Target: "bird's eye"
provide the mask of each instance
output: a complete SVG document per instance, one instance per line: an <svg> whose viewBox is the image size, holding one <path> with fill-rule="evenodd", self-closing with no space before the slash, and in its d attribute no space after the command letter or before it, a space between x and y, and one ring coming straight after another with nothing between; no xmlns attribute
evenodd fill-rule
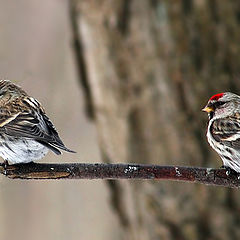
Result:
<svg viewBox="0 0 240 240"><path fill-rule="evenodd" d="M214 104L216 108L217 108L225 104L227 102L219 101Z"/></svg>

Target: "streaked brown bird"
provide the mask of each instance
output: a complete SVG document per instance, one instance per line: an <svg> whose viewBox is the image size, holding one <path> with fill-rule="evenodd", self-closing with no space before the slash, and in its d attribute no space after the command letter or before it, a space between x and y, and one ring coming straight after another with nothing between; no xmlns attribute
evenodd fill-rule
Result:
<svg viewBox="0 0 240 240"><path fill-rule="evenodd" d="M20 87L8 80L0 80L0 155L5 161L9 161L12 163L26 163L41 159L47 154L48 150L52 151L57 155L61 154L61 150L74 153L74 152L66 147L60 138L54 126L46 114L40 103L34 98L30 96L23 90Z"/></svg>
<svg viewBox="0 0 240 240"><path fill-rule="evenodd" d="M210 98L207 104L202 111L208 112L209 120L207 132L207 137L208 141L211 146L220 156L223 162L223 164L226 168L230 168L239 173L240 173L240 96L230 92L220 93L215 95Z"/></svg>

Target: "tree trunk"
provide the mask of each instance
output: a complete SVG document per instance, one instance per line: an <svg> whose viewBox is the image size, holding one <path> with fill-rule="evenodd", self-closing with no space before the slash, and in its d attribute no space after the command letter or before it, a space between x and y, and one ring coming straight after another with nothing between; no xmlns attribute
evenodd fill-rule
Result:
<svg viewBox="0 0 240 240"><path fill-rule="evenodd" d="M119 1L109 0L95 0L81 1L71 1L71 16L76 20L74 30L76 42L75 49L79 49L80 59L80 75L84 77L84 81L88 106L97 126L100 146L104 162L128 162L169 165L220 166L221 161L208 145L205 136L207 117L201 110L211 95L224 91L238 91L240 83L235 77L238 73L240 65L240 4L236 1L193 1L123 0ZM122 182L108 182L112 195L112 203L118 215L124 239L228 239L239 239L240 235L239 220L239 196L235 190L169 182L120 181Z"/></svg>

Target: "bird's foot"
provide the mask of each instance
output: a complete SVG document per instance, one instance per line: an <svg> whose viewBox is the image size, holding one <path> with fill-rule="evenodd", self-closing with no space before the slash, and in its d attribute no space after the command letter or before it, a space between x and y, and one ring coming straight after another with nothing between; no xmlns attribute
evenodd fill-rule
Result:
<svg viewBox="0 0 240 240"><path fill-rule="evenodd" d="M9 165L8 161L6 160L5 159L3 163L4 169L4 175L7 175L7 169Z"/></svg>
<svg viewBox="0 0 240 240"><path fill-rule="evenodd" d="M240 173L227 166L223 166L225 165L221 166L221 168L226 170L226 175L229 176L234 176L238 178L239 180L240 178Z"/></svg>
<svg viewBox="0 0 240 240"><path fill-rule="evenodd" d="M30 166L36 164L32 161L30 162L24 163L20 162L22 163L16 163L13 165L24 166Z"/></svg>

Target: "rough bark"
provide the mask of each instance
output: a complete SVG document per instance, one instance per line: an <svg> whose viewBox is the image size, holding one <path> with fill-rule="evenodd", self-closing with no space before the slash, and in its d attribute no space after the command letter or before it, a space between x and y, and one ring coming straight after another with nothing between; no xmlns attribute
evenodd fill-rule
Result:
<svg viewBox="0 0 240 240"><path fill-rule="evenodd" d="M76 0L73 6L77 11L77 20L79 35L81 39L83 55L86 63L87 80L91 91L91 98L103 160L107 162L131 162L151 164L217 166L222 163L216 163L217 157L206 143L205 132L207 117L200 111L209 97L215 93L225 91L238 91L240 83L236 77L239 73L240 57L240 36L239 32L240 22L240 4L236 1L193 1L123 0L119 1L109 0L92 0L84 1ZM168 183L148 183L139 181L133 184L117 183L112 189L112 195L118 193L115 199L115 209L119 214L120 222L126 239L224 239L229 238L236 239L240 238L240 229L238 225L240 218L238 214L240 199L235 190L218 189L192 185Z"/></svg>
<svg viewBox="0 0 240 240"><path fill-rule="evenodd" d="M118 180L122 179L133 180L167 180L180 181L227 187L234 188L240 188L240 175L229 169L220 169L204 168L180 166L164 166L140 164L120 164L98 163L93 164L85 163L46 164L41 164L32 162L25 164L17 164L9 165L4 163L0 164L0 173L11 179L39 180L60 179L97 179Z"/></svg>

